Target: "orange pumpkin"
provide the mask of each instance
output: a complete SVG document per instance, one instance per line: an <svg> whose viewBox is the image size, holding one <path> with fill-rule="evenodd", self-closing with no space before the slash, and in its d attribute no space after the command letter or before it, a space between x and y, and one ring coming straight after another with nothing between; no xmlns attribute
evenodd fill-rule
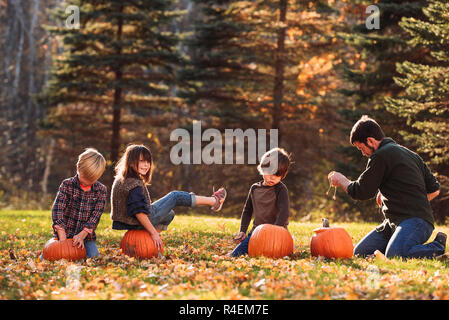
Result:
<svg viewBox="0 0 449 320"><path fill-rule="evenodd" d="M154 243L153 239L151 237L149 232L145 230L128 230L123 237L120 243L120 247L123 253L129 256L134 257L142 258L143 259L158 256L158 252L157 248ZM163 253L163 250L160 251Z"/></svg>
<svg viewBox="0 0 449 320"><path fill-rule="evenodd" d="M82 259L86 257L86 252L85 248L79 248L78 246L74 246L72 239L68 239L60 241L54 238L48 241L45 245L43 251L43 258L47 260L52 261L63 259L69 260L70 261L74 261Z"/></svg>
<svg viewBox="0 0 449 320"><path fill-rule="evenodd" d="M341 228L334 227L330 227L327 219L323 219L323 227L313 230L315 233L311 240L311 252L312 256L321 256L327 258L351 258L353 255L353 245L351 237L345 229Z"/></svg>
<svg viewBox="0 0 449 320"><path fill-rule="evenodd" d="M274 258L280 258L291 255L293 252L293 238L286 228L270 224L262 224L255 228L249 240L248 253L250 257L263 256Z"/></svg>

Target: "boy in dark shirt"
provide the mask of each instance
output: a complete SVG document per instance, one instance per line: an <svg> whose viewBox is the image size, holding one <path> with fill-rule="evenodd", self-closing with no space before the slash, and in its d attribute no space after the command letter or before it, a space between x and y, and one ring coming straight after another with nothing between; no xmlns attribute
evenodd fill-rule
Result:
<svg viewBox="0 0 449 320"><path fill-rule="evenodd" d="M424 244L432 234L434 227L434 219L429 201L439 195L439 183L419 155L402 146L397 144L390 138L385 137L378 123L364 115L353 127L350 139L351 143L361 151L364 156L369 157L366 169L356 181L351 181L340 173L335 172L330 176L331 184L345 190L353 199L366 200L376 196L384 217L383 223L361 240L354 249L354 254L362 256L372 255L377 249L388 257L430 258L444 254L447 236L443 232L438 233L434 241Z"/></svg>
<svg viewBox="0 0 449 320"><path fill-rule="evenodd" d="M259 172L263 177L263 181L255 183L251 186L241 217L241 223L240 230L237 236L234 240L241 242L229 255L236 257L248 253L248 245L252 233L257 226L263 224L274 224L287 228L289 213L289 199L288 190L284 183L281 182L287 175L290 164L290 157L284 149L280 148L273 148L262 156L260 164L257 168ZM246 235L253 213L254 215L253 227L248 235Z"/></svg>

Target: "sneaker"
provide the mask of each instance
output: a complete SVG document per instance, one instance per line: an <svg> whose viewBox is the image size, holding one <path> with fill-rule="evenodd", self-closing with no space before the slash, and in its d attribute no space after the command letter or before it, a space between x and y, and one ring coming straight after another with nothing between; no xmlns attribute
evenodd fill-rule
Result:
<svg viewBox="0 0 449 320"><path fill-rule="evenodd" d="M447 236L446 234L442 232L438 232L434 240L434 241L438 242L443 245L444 249L446 246Z"/></svg>
<svg viewBox="0 0 449 320"><path fill-rule="evenodd" d="M226 198L227 194L226 190L222 187L216 191L214 189L212 197L215 197L216 201L216 203L210 208L214 211L218 211L221 210L223 204Z"/></svg>

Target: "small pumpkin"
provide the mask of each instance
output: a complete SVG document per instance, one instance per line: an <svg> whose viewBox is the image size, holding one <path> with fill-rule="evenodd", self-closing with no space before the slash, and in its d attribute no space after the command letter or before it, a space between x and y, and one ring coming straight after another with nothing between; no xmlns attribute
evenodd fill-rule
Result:
<svg viewBox="0 0 449 320"><path fill-rule="evenodd" d="M280 258L291 255L294 247L293 242L293 238L286 228L280 226L269 224L262 224L255 228L249 240L248 253L250 257L263 256L274 258Z"/></svg>
<svg viewBox="0 0 449 320"><path fill-rule="evenodd" d="M128 230L123 237L120 243L120 247L123 253L127 255L132 257L136 257L144 259L153 257L158 256L158 251L156 246L149 232L145 230ZM163 248L160 252L163 253Z"/></svg>
<svg viewBox="0 0 449 320"><path fill-rule="evenodd" d="M330 227L328 219L323 218L323 227L313 230L315 234L314 235L311 240L311 254L316 257L321 256L327 258L351 258L353 255L353 245L351 237L345 229L341 228L334 227Z"/></svg>
<svg viewBox="0 0 449 320"><path fill-rule="evenodd" d="M43 258L47 260L52 261L63 259L69 260L70 261L74 261L82 259L86 257L86 252L85 248L79 248L78 246L74 246L72 239L67 239L62 241L52 238L45 244L43 251Z"/></svg>

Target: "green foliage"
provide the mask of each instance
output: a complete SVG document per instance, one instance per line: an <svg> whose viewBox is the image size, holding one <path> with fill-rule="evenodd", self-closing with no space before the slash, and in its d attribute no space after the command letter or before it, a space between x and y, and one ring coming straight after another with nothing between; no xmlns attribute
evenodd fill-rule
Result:
<svg viewBox="0 0 449 320"><path fill-rule="evenodd" d="M118 159L119 153L130 139L126 134L129 128L137 129L145 120L149 124L168 110L172 111L179 106L180 100L172 96L171 92L177 84L175 77L175 66L182 61L177 47L180 36L170 30L171 23L183 13L173 10L173 1L134 1L76 1L72 3L80 7L80 29L70 29L65 26L54 26L48 28L51 34L62 39L64 51L55 58L50 80L45 91L40 97L40 101L48 107L48 116L42 124L45 133L59 139L58 152L75 155L86 147L86 140L92 146L97 147L113 163ZM54 10L55 19L65 21L64 11L60 7Z"/></svg>
<svg viewBox="0 0 449 320"><path fill-rule="evenodd" d="M448 192L449 186L447 182L449 174L449 106L447 102L449 97L449 83L447 76L449 69L449 57L446 53L449 42L449 5L442 1L431 1L428 7L423 10L427 17L425 21L412 18L404 18L399 25L413 37L409 43L419 50L425 48L428 52L425 60L426 64L420 64L407 61L397 64L397 70L400 76L394 78L396 84L404 89L404 94L393 98L387 98L385 104L388 110L399 118L405 119L408 127L400 131L403 138L416 146L418 152L423 153L439 174L442 192L440 199L446 209L437 215L442 222L448 214L447 207Z"/></svg>

